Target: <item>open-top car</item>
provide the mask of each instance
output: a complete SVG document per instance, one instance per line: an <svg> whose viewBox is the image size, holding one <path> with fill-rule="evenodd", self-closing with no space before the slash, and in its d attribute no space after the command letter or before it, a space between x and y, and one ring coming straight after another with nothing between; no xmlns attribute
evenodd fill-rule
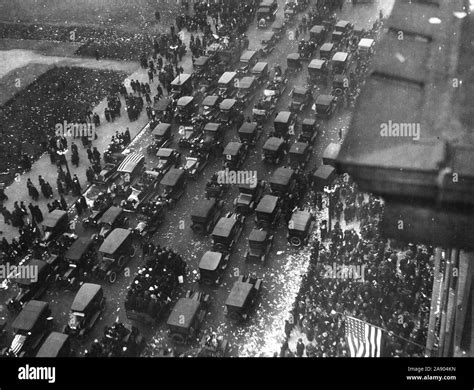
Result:
<svg viewBox="0 0 474 390"><path fill-rule="evenodd" d="M345 74L338 74L333 77L331 96L332 95L338 97L345 96L348 94L351 87L351 83L350 76Z"/></svg>
<svg viewBox="0 0 474 390"><path fill-rule="evenodd" d="M173 137L171 124L162 122L158 124L156 128L152 132L153 140L154 140L153 144L149 145L147 148L147 152L149 155L154 154L161 148L164 148L170 145L173 141Z"/></svg>
<svg viewBox="0 0 474 390"><path fill-rule="evenodd" d="M200 328L205 317L209 303L209 296L201 292L196 292L188 291L185 297L179 299L173 308L167 322L170 337L172 341L178 344L185 344L193 339Z"/></svg>
<svg viewBox="0 0 474 390"><path fill-rule="evenodd" d="M290 168L286 167L278 167L272 175L269 181L272 196L273 195L278 196L284 198L295 191L297 178L294 170Z"/></svg>
<svg viewBox="0 0 474 390"><path fill-rule="evenodd" d="M258 180L256 184L243 184L239 185L239 193L238 197L234 201L234 207L236 212L243 215L247 215L253 211L261 199L266 185L264 181Z"/></svg>
<svg viewBox="0 0 474 390"><path fill-rule="evenodd" d="M308 143L298 141L291 145L289 152L289 159L290 167L296 170L304 170L308 164L310 160L312 155L313 149Z"/></svg>
<svg viewBox="0 0 474 390"><path fill-rule="evenodd" d="M145 169L145 156L140 153L135 152L128 154L117 169L117 171L119 174L118 179L110 186L108 190L118 196L128 196L131 191L131 186L134 182L140 178L142 174Z"/></svg>
<svg viewBox="0 0 474 390"><path fill-rule="evenodd" d="M263 130L261 126L256 122L244 122L238 131L238 134L240 142L249 146L255 146L260 138L262 134Z"/></svg>
<svg viewBox="0 0 474 390"><path fill-rule="evenodd" d="M225 313L232 321L242 321L248 319L250 312L255 306L262 287L263 280L259 278L241 275L239 278L234 284L225 303Z"/></svg>
<svg viewBox="0 0 474 390"><path fill-rule="evenodd" d="M265 143L262 149L263 151L263 155L262 160L273 164L280 164L285 158L288 151L288 142L283 138L274 137L270 137Z"/></svg>
<svg viewBox="0 0 474 390"><path fill-rule="evenodd" d="M157 164L153 167L153 171L157 172L159 174L159 178L162 178L172 167L176 168L180 166L182 157L181 153L180 153L173 149L169 148L159 148L156 154L158 160Z"/></svg>
<svg viewBox="0 0 474 390"><path fill-rule="evenodd" d="M21 311L12 323L12 328L14 333L14 337L8 350L5 356L20 357L30 357L34 356L39 347L50 331L52 323L51 311L47 302L32 300L25 304Z"/></svg>
<svg viewBox="0 0 474 390"><path fill-rule="evenodd" d="M244 217L236 213L232 213L228 212L224 217L221 217L215 226L212 233L213 243L212 251L218 251L224 253L231 253L233 250L242 232L244 224Z"/></svg>
<svg viewBox="0 0 474 390"><path fill-rule="evenodd" d="M336 96L322 94L317 97L313 108L316 112L317 118L326 119L330 119L336 111L338 107L339 102Z"/></svg>
<svg viewBox="0 0 474 390"><path fill-rule="evenodd" d="M305 210L296 210L292 215L290 220L288 224L288 231L287 235L288 241L292 246L298 248L306 244L310 237L316 223L313 215L309 211Z"/></svg>
<svg viewBox="0 0 474 390"><path fill-rule="evenodd" d="M302 60L308 61L312 59L317 51L317 47L316 43L310 40L306 41L307 40L300 40L299 44L298 45L298 52L300 55Z"/></svg>
<svg viewBox="0 0 474 390"><path fill-rule="evenodd" d="M191 215L191 222L192 220L191 228L195 233L200 234L206 234L212 232L215 226L221 215L222 211L223 202L212 198L210 199L204 199L199 202L194 210Z"/></svg>
<svg viewBox="0 0 474 390"><path fill-rule="evenodd" d="M315 119L310 118L306 118L302 121L301 132L299 136L298 141L302 142L306 142L310 144L310 145L314 144L319 132L319 125Z"/></svg>
<svg viewBox="0 0 474 390"><path fill-rule="evenodd" d="M282 199L277 196L271 195L264 195L258 204L255 210L256 214L255 219L255 224L257 228L268 229L274 229L278 225L281 214L282 208Z"/></svg>
<svg viewBox="0 0 474 390"><path fill-rule="evenodd" d="M265 263L268 257L273 241L273 235L267 231L262 229L253 229L250 234L248 240L249 249L246 252L244 258L248 261L258 261L262 263Z"/></svg>
<svg viewBox="0 0 474 390"><path fill-rule="evenodd" d="M306 87L299 86L295 86L291 93L291 99L289 105L290 111L295 112L300 112L311 106L313 103L313 97L311 89Z"/></svg>
<svg viewBox="0 0 474 390"><path fill-rule="evenodd" d="M273 80L266 87L263 92L263 95L259 99L255 105L252 111L253 116L255 121L260 124L264 123L267 120L274 114L279 99L282 95L286 87L286 83L283 83Z"/></svg>
<svg viewBox="0 0 474 390"><path fill-rule="evenodd" d="M134 246L132 245L133 237L131 230L120 228L115 228L104 241L99 248L100 260L98 264L93 267L92 271L95 278L102 280L106 279L112 284L116 282L118 275L124 268L129 260L135 256L136 250Z"/></svg>
<svg viewBox="0 0 474 390"><path fill-rule="evenodd" d="M196 179L197 177L203 170L207 166L209 159L209 152L199 144L194 144L191 148L189 155L185 159L185 163L183 168L186 173L187 177L192 179Z"/></svg>
<svg viewBox="0 0 474 390"><path fill-rule="evenodd" d="M199 281L202 283L209 285L219 285L222 279L223 273L227 267L229 262L230 255L219 252L207 251L203 255L199 263L199 274L200 272Z"/></svg>
<svg viewBox="0 0 474 390"><path fill-rule="evenodd" d="M163 188L163 191L160 195L161 199L167 202L171 207L175 205L178 200L184 195L186 183L186 173L184 169L171 168L165 175L160 182L160 184Z"/></svg>
<svg viewBox="0 0 474 390"><path fill-rule="evenodd" d="M237 170L241 168L244 163L246 158L248 154L248 148L245 143L235 142L229 142L224 149L223 153L224 161L224 168L228 168L230 170Z"/></svg>
<svg viewBox="0 0 474 390"><path fill-rule="evenodd" d="M158 187L159 181L162 176L159 172L153 170L151 171L144 171L141 178L131 186L131 192L127 198L122 201L121 205L125 211L136 211L140 204L147 202L151 198Z"/></svg>
<svg viewBox="0 0 474 390"><path fill-rule="evenodd" d="M95 243L91 238L83 238L79 237L69 248L64 257L64 266L59 278L60 283L64 284L70 288L74 289L80 285L85 273L90 274L94 265L97 263L97 255Z"/></svg>
<svg viewBox="0 0 474 390"><path fill-rule="evenodd" d="M272 23L271 28L272 30L275 34L276 39L278 40L282 39L285 34L286 29L286 25L284 21L282 20L276 20Z"/></svg>
<svg viewBox="0 0 474 390"><path fill-rule="evenodd" d="M106 300L104 296L103 289L100 285L91 283L84 283L78 291L72 304L71 307L68 324L64 327L64 333L73 336L83 337L86 332L90 331L98 320L105 308Z"/></svg>
<svg viewBox="0 0 474 390"><path fill-rule="evenodd" d="M125 157L125 155L121 153L114 153L109 157L106 163L104 154L104 161L105 163L102 168L99 174L94 176L93 183L96 184L108 185L108 184L116 179L118 175L117 169Z"/></svg>
<svg viewBox="0 0 474 390"><path fill-rule="evenodd" d="M202 153L207 153L214 156L220 155L223 149L224 128L220 123L210 122L205 125L201 137L192 144L192 147L200 148Z"/></svg>
<svg viewBox="0 0 474 390"><path fill-rule="evenodd" d="M204 98L204 99L201 104L202 110L202 115L205 119L208 122L212 122L216 120L219 112L219 106L221 99L221 97L216 95L209 95Z"/></svg>
<svg viewBox="0 0 474 390"><path fill-rule="evenodd" d="M165 204L162 202L148 202L145 204L140 205L137 215L137 222L134 228L132 228L132 234L135 238L144 237L151 237L158 229L160 225L164 222L165 210Z"/></svg>

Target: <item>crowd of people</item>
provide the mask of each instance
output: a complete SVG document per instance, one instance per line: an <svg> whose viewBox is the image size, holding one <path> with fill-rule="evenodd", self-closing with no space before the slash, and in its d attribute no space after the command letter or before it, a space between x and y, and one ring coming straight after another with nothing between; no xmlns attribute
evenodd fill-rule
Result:
<svg viewBox="0 0 474 390"><path fill-rule="evenodd" d="M422 356L427 334L433 278L432 248L412 245L407 246L381 238L378 229L384 206L379 199L371 195L365 195L357 190L356 185L350 181L339 180L330 196L335 204L343 203L343 209L352 208L356 213L344 214L345 230L341 228L341 213L333 211L330 217L335 224L330 232L320 232L321 240L314 243L310 268L290 318L286 320L285 333L288 338L296 325L305 334L308 342L305 346L302 339L298 340L296 351L289 351L287 340L282 347L281 356L303 355L303 350L309 357L337 357L350 355L345 336L346 316L351 316L386 330L381 356ZM335 266L342 270L357 269L359 273L336 272Z"/></svg>

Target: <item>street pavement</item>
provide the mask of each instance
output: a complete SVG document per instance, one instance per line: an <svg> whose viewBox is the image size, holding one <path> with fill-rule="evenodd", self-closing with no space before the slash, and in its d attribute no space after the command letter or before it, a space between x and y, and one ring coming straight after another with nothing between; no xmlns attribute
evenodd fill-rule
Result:
<svg viewBox="0 0 474 390"><path fill-rule="evenodd" d="M309 260L309 249L297 251L288 246L286 240L286 230L283 219L275 233L274 242L267 265L246 263L243 257L248 245L247 238L253 226L253 215L247 217L244 230L231 257L230 264L224 276L222 285L216 288L202 287L197 283L198 263L203 253L211 248L211 238L197 238L190 228L190 215L198 200L203 198L205 185L210 176L222 167L222 158L215 158L197 180L188 182L185 195L172 210L167 211L165 222L153 238L154 243L170 247L182 255L188 264L185 282L175 296L174 302L189 289L201 289L210 295L211 304L202 329L212 329L223 335L230 343L230 356L270 356L279 349L284 336L283 327L300 286L302 276L306 273ZM224 302L238 275L254 273L263 278L263 291L257 307L246 325L235 325L224 316ZM127 322L123 306L126 291L142 261L140 253L127 266L126 272L113 285L103 284L107 301L106 310L93 330L76 345L81 355L94 339L101 337L104 326L109 325L116 319ZM322 152L329 143L338 141L339 129L347 129L351 116L351 107L344 107L331 120L324 122L319 136L314 145L314 154L307 171L321 164ZM44 299L51 302L56 329L61 329L66 324L70 305L75 293L53 289L46 294ZM343 18L368 29L378 17L380 7L376 5L357 6L354 13L352 5L346 4L342 11ZM133 136L146 125L146 115L142 113L138 122L129 123L124 115L114 124L102 125L99 129L99 140L95 141L103 149L117 128L120 132L128 126ZM156 326L148 327L137 324L149 342L146 354L155 357L164 345L169 345L166 332L165 319ZM267 180L276 167L261 164L261 148L267 137L263 136L256 148L252 150L242 170L257 170L259 179ZM266 59L270 67L275 63L280 63L285 68L286 54L297 51L297 42L289 40L287 35ZM305 65L303 71L291 77L288 88L278 103L277 112L288 107L290 90L295 85L305 85L307 75ZM150 132L145 129L132 146L135 151L143 151L151 141ZM38 167L31 173L33 182L37 183L37 175L53 169L46 155L38 163ZM225 200L225 211L232 211L232 199L237 196L238 188L232 188ZM254 20L247 34L251 42L257 41L260 33ZM13 196L20 196L26 189L26 178L13 185L17 192L12 192ZM129 78L146 79L145 72L138 68ZM238 139L235 128L225 135L225 142ZM93 230L84 231L78 223L77 234L81 236L93 234ZM0 298L3 303L12 293L11 289L0 293ZM255 99L249 101L244 116L250 114ZM300 115L300 119L315 116L308 110ZM10 321L13 317L3 309L0 313ZM283 0L281 0L278 18L283 18ZM191 66L188 55L184 68L187 73ZM96 110L102 114L105 107L104 100ZM269 132L271 125L270 121L264 125L265 133ZM85 157L81 156L81 169L85 168ZM147 166L153 166L153 159L147 159ZM306 206L313 208L307 197ZM326 216L318 213L318 220ZM176 126L173 130L177 141ZM321 87L317 93L325 91Z"/></svg>

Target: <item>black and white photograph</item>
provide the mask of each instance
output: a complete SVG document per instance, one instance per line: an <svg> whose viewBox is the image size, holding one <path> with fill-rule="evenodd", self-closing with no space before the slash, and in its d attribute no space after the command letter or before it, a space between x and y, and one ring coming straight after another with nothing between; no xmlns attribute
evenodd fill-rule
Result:
<svg viewBox="0 0 474 390"><path fill-rule="evenodd" d="M474 388L474 372L474 203L474 0L0 0L0 389L68 384L181 384L185 383L268 384L393 384L407 387Z"/></svg>

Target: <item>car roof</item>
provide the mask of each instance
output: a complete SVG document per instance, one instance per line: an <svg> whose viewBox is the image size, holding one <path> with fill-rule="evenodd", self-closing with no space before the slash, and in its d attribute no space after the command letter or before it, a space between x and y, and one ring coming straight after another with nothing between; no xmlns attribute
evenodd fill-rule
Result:
<svg viewBox="0 0 474 390"><path fill-rule="evenodd" d="M67 215L67 212L63 210L56 209L46 215L44 220L41 224L45 227L55 227L60 220L65 216L63 215Z"/></svg>
<svg viewBox="0 0 474 390"><path fill-rule="evenodd" d="M202 102L202 106L214 106L217 102L219 100L219 96L213 95L207 95Z"/></svg>
<svg viewBox="0 0 474 390"><path fill-rule="evenodd" d="M224 237L229 237L229 235L237 221L234 217L221 217L215 226L213 231L212 234L213 236Z"/></svg>
<svg viewBox="0 0 474 390"><path fill-rule="evenodd" d="M287 59L296 59L294 60L300 59L300 54L298 53L291 53L287 55Z"/></svg>
<svg viewBox="0 0 474 390"><path fill-rule="evenodd" d="M334 99L334 97L335 96L322 94L318 96L316 100L316 105L329 105Z"/></svg>
<svg viewBox="0 0 474 390"><path fill-rule="evenodd" d="M102 290L102 286L97 284L91 283L84 283L80 288L77 293L71 306L71 312L83 312L98 293Z"/></svg>
<svg viewBox="0 0 474 390"><path fill-rule="evenodd" d="M256 212L267 213L273 213L276 207L279 200L279 197L267 194L262 197L255 210Z"/></svg>
<svg viewBox="0 0 474 390"><path fill-rule="evenodd" d="M336 174L335 168L333 166L327 165L322 165L314 172L313 176L320 179L327 180L331 178L332 176Z"/></svg>
<svg viewBox="0 0 474 390"><path fill-rule="evenodd" d="M306 151L309 147L308 143L304 142L296 142L291 145L289 153L292 154L302 154L306 152Z"/></svg>
<svg viewBox="0 0 474 390"><path fill-rule="evenodd" d="M273 151L277 151L281 146L284 142L284 140L280 138L274 137L270 137L265 143L263 147L264 150Z"/></svg>
<svg viewBox="0 0 474 390"><path fill-rule="evenodd" d="M268 40L274 37L275 35L276 34L272 31L268 31L264 32L261 36L261 41L264 40Z"/></svg>
<svg viewBox="0 0 474 390"><path fill-rule="evenodd" d="M172 155L175 151L174 149L170 148L159 148L156 155L158 156L156 157L168 157Z"/></svg>
<svg viewBox="0 0 474 390"><path fill-rule="evenodd" d="M375 39L363 38L359 41L358 45L359 47L366 48L370 48L375 43Z"/></svg>
<svg viewBox="0 0 474 390"><path fill-rule="evenodd" d="M153 136L157 135L158 136L163 136L167 132L171 130L171 124L162 122L163 123L159 123L152 133Z"/></svg>
<svg viewBox="0 0 474 390"><path fill-rule="evenodd" d="M219 109L224 110L230 109L231 108L235 105L237 101L234 99L225 99L220 103L219 108Z"/></svg>
<svg viewBox="0 0 474 390"><path fill-rule="evenodd" d="M334 160L337 158L341 148L341 144L337 143L330 143L326 148L323 153L323 159L330 159Z"/></svg>
<svg viewBox="0 0 474 390"><path fill-rule="evenodd" d="M233 286L225 303L225 305L239 308L243 307L250 293L254 287L254 285L246 282L236 281Z"/></svg>
<svg viewBox="0 0 474 390"><path fill-rule="evenodd" d="M193 321L198 311L200 306L200 302L194 299L188 298L180 298L175 305L168 319L167 324L170 326L185 328L189 328Z"/></svg>
<svg viewBox="0 0 474 390"><path fill-rule="evenodd" d="M293 90L293 94L299 94L303 95L307 93L309 90L308 88L301 86L295 86Z"/></svg>
<svg viewBox="0 0 474 390"><path fill-rule="evenodd" d="M335 45L334 44L330 42L327 42L325 43L321 46L320 51L331 51L334 47Z"/></svg>
<svg viewBox="0 0 474 390"><path fill-rule="evenodd" d="M225 155L231 155L231 156L235 155L239 152L243 145L242 143L233 141L227 144L222 154Z"/></svg>
<svg viewBox="0 0 474 390"><path fill-rule="evenodd" d="M127 155L123 161L122 161L117 169L118 172L127 173L131 173L135 169L138 164L145 160L145 156L144 155L140 153L135 152L128 155Z"/></svg>
<svg viewBox="0 0 474 390"><path fill-rule="evenodd" d="M194 217L203 218L207 218L207 217L209 213L215 205L216 203L215 197L210 199L200 199L195 208L192 212L191 216Z"/></svg>
<svg viewBox="0 0 474 390"><path fill-rule="evenodd" d="M179 98L177 104L179 106L185 106L192 102L194 99L194 97L190 96L183 96Z"/></svg>
<svg viewBox="0 0 474 390"><path fill-rule="evenodd" d="M303 118L302 125L305 126L313 126L318 122L315 119L311 118L305 118L304 120Z"/></svg>
<svg viewBox="0 0 474 390"><path fill-rule="evenodd" d="M35 325L37 321L40 317L44 311L48 309L49 305L48 303L43 301L31 300L25 304L20 312L13 322L12 324L12 328L18 330L30 331Z"/></svg>
<svg viewBox="0 0 474 390"><path fill-rule="evenodd" d="M202 66L206 64L208 62L209 58L208 56L199 56L199 57L195 59L194 65L197 66Z"/></svg>
<svg viewBox="0 0 474 390"><path fill-rule="evenodd" d="M219 77L218 83L223 83L225 84L229 82L232 78L236 77L237 73L236 72L232 72L228 71L226 72L224 72L220 78Z"/></svg>
<svg viewBox="0 0 474 390"><path fill-rule="evenodd" d="M345 27L350 24L350 22L345 20L341 20L336 23L335 27Z"/></svg>
<svg viewBox="0 0 474 390"><path fill-rule="evenodd" d="M238 133L249 134L251 134L255 132L258 126L256 122L244 122L240 128L239 127Z"/></svg>
<svg viewBox="0 0 474 390"><path fill-rule="evenodd" d="M270 179L270 184L282 185L287 186L294 175L294 170L290 168L282 167L278 167L274 172Z"/></svg>
<svg viewBox="0 0 474 390"><path fill-rule="evenodd" d="M163 111L167 109L168 107L172 102L173 101L169 98L162 98L154 105L154 109L158 111Z"/></svg>
<svg viewBox="0 0 474 390"><path fill-rule="evenodd" d="M118 249L129 236L131 233L130 229L116 228L105 238L99 249L99 252L111 255Z"/></svg>
<svg viewBox="0 0 474 390"><path fill-rule="evenodd" d="M221 126L221 124L219 123L214 122L210 122L206 124L204 128L205 131L217 131Z"/></svg>
<svg viewBox="0 0 474 390"><path fill-rule="evenodd" d="M186 172L182 169L175 168L171 168L160 181L160 184L167 186L173 186L177 184L177 183L185 173Z"/></svg>
<svg viewBox="0 0 474 390"><path fill-rule="evenodd" d="M326 62L326 60L322 59L314 59L309 63L308 68L309 69L321 69L324 65Z"/></svg>
<svg viewBox="0 0 474 390"><path fill-rule="evenodd" d="M349 53L345 52L336 52L333 57L332 60L333 61L341 62L345 62L347 59L349 55Z"/></svg>
<svg viewBox="0 0 474 390"><path fill-rule="evenodd" d="M325 30L324 26L320 25L315 25L311 28L310 33L312 32L315 33L320 33Z"/></svg>
<svg viewBox="0 0 474 390"><path fill-rule="evenodd" d="M43 271L47 269L48 265L49 264L45 261L40 259L30 259L29 261L24 264L26 266L30 268L35 268L37 273L37 277L39 277ZM32 278L13 278L16 283L24 285L29 285L36 282L33 281Z"/></svg>
<svg viewBox="0 0 474 390"><path fill-rule="evenodd" d="M80 238L76 239L66 252L65 257L66 258L73 261L77 261L81 259L81 258L93 244L93 240L91 238L87 237L78 237Z"/></svg>
<svg viewBox="0 0 474 390"><path fill-rule="evenodd" d="M251 87L255 82L256 80L255 76L248 76L244 77L239 81L238 88L241 89L247 89Z"/></svg>
<svg viewBox="0 0 474 390"><path fill-rule="evenodd" d="M173 80L172 85L181 85L185 83L189 78L190 80L191 75L189 74L183 73L179 75Z"/></svg>
<svg viewBox="0 0 474 390"><path fill-rule="evenodd" d="M274 123L288 123L291 117L291 112L289 111L280 111L277 115L275 119L274 118Z"/></svg>
<svg viewBox="0 0 474 390"><path fill-rule="evenodd" d="M52 331L40 348L36 356L37 357L49 358L50 357L57 357L61 349L67 341L69 339L69 335L62 333Z"/></svg>
<svg viewBox="0 0 474 390"><path fill-rule="evenodd" d="M251 232L248 239L249 241L260 242L264 242L268 235L268 232L264 230L256 229L254 228Z"/></svg>
<svg viewBox="0 0 474 390"><path fill-rule="evenodd" d="M120 207L116 206L111 206L102 216L99 221L99 223L106 223L111 224L120 216L123 211L124 210Z"/></svg>
<svg viewBox="0 0 474 390"><path fill-rule="evenodd" d="M306 210L297 210L292 214L289 224L293 223L293 228L290 230L301 231L305 231L308 225L312 219L312 217L311 213Z"/></svg>
<svg viewBox="0 0 474 390"><path fill-rule="evenodd" d="M211 271L215 271L218 267L220 263L223 256L223 254L219 252L210 251L206 251L203 255L199 263L199 268L205 270Z"/></svg>
<svg viewBox="0 0 474 390"><path fill-rule="evenodd" d="M245 51L244 51L240 58L241 61L250 60L257 52L253 50L247 50Z"/></svg>

